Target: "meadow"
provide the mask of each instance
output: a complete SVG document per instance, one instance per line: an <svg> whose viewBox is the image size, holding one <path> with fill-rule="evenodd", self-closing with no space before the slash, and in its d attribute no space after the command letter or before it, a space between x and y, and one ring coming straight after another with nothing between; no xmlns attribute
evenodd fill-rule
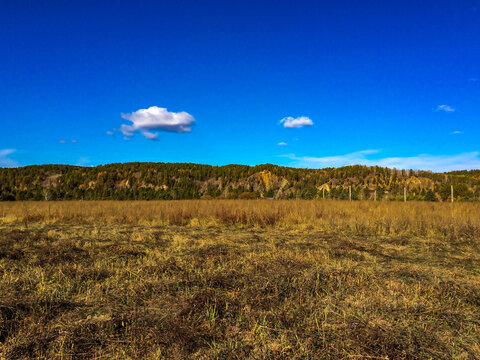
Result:
<svg viewBox="0 0 480 360"><path fill-rule="evenodd" d="M458 359L480 359L480 203L391 202L316 200L187 200L183 201L74 201L52 202L0 202L0 359Z"/></svg>

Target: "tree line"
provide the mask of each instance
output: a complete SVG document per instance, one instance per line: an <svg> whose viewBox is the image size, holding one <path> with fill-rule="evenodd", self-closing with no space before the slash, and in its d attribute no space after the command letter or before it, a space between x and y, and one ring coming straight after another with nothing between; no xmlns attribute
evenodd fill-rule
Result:
<svg viewBox="0 0 480 360"><path fill-rule="evenodd" d="M263 198L286 199L319 199L324 198L362 200L404 200L404 190L408 200L439 201L449 200L452 185L456 201L474 201L480 199L480 170L439 173L415 170L400 170L380 167L354 166L319 169L306 169L285 167L269 164L255 166L237 165L215 166L187 163L119 163L90 167L63 165L39 165L14 168L0 168L0 200L7 201L24 200L159 200L202 199L252 199Z"/></svg>

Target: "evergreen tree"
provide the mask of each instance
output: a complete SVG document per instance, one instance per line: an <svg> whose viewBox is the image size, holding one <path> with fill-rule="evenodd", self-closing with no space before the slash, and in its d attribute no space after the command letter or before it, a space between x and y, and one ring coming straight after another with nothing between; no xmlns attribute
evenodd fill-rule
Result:
<svg viewBox="0 0 480 360"><path fill-rule="evenodd" d="M437 198L434 192L430 189L426 192L425 197L425 201L437 201Z"/></svg>

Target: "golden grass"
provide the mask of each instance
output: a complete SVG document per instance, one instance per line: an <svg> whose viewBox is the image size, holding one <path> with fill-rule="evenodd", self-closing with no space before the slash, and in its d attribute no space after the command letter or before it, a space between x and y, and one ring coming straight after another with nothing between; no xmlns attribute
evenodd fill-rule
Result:
<svg viewBox="0 0 480 360"><path fill-rule="evenodd" d="M100 202L0 203L0 359L385 359L480 359L480 249L478 204L447 204L314 201L178 201L172 202Z"/></svg>
<svg viewBox="0 0 480 360"><path fill-rule="evenodd" d="M311 228L329 231L352 231L356 233L383 235L409 235L428 236L432 235L477 237L480 233L480 203L468 203L384 202L359 201L351 202L330 200L322 201L300 200L269 201L263 200L187 200L183 201L101 201L39 202L0 202L0 223L39 223L106 224L168 225L199 225L203 226L226 225L251 226L272 226L286 228Z"/></svg>

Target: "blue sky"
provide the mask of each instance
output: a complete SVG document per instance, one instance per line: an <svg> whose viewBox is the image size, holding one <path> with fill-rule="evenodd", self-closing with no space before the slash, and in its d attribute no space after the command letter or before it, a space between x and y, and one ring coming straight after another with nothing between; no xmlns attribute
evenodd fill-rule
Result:
<svg viewBox="0 0 480 360"><path fill-rule="evenodd" d="M264 163L315 168L359 164L440 170L480 168L480 1L224 1L0 1L0 126L0 167L53 163L89 165L131 161L192 162L219 165L234 163L254 165Z"/></svg>

